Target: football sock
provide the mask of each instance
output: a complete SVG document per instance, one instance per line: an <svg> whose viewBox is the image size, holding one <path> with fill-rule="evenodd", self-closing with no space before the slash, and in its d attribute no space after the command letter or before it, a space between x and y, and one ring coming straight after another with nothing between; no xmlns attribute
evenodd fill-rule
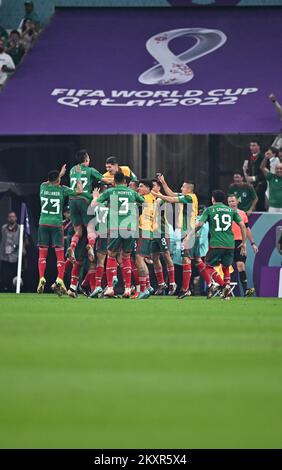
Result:
<svg viewBox="0 0 282 470"><path fill-rule="evenodd" d="M222 266L223 273L224 277L224 283L226 284L230 284L230 267L228 266L226 267Z"/></svg>
<svg viewBox="0 0 282 470"><path fill-rule="evenodd" d="M139 279L138 270L136 265L134 261L131 258L131 268L134 282L135 286L139 285Z"/></svg>
<svg viewBox="0 0 282 470"><path fill-rule="evenodd" d="M116 276L117 276L117 262L116 258L111 258L113 257L108 256L106 265L106 269L107 283L108 287L112 288L113 286L113 277Z"/></svg>
<svg viewBox="0 0 282 470"><path fill-rule="evenodd" d="M147 276L139 276L140 287L140 291L143 292L146 290Z"/></svg>
<svg viewBox="0 0 282 470"><path fill-rule="evenodd" d="M182 279L182 289L183 291L187 291L189 288L192 273L191 266L191 262L189 262L182 265L182 274L183 272Z"/></svg>
<svg viewBox="0 0 282 470"><path fill-rule="evenodd" d="M174 266L171 266L167 267L167 271L170 285L171 284L175 284L175 273Z"/></svg>
<svg viewBox="0 0 282 470"><path fill-rule="evenodd" d="M96 269L96 287L101 287L101 284L104 272L104 265L100 266L97 266Z"/></svg>
<svg viewBox="0 0 282 470"><path fill-rule="evenodd" d="M76 234L74 234L71 240L70 247L71 247L74 252L75 250L75 249L80 239L80 237Z"/></svg>
<svg viewBox="0 0 282 470"><path fill-rule="evenodd" d="M66 259L65 262L65 272L71 268L72 268L72 262L68 259Z"/></svg>
<svg viewBox="0 0 282 470"><path fill-rule="evenodd" d="M78 261L76 261L73 265L71 276L71 281L70 288L76 291L79 279L80 271L82 263Z"/></svg>
<svg viewBox="0 0 282 470"><path fill-rule="evenodd" d="M217 271L212 266L208 266L208 270L210 271L211 275L211 277L214 281L215 282L221 286L224 286L224 282L223 280Z"/></svg>
<svg viewBox="0 0 282 470"><path fill-rule="evenodd" d="M96 277L95 266L94 268L90 268L89 271L89 284L91 292L93 292L95 290L96 284Z"/></svg>
<svg viewBox="0 0 282 470"><path fill-rule="evenodd" d="M58 277L61 279L65 278L64 277L65 266L64 253L64 249L60 247L61 248L55 248L55 252L57 260L57 267Z"/></svg>
<svg viewBox="0 0 282 470"><path fill-rule="evenodd" d="M209 285L211 281L209 270L208 271L207 267L203 261L202 260L197 263L197 267L200 275L204 281L205 281L207 285Z"/></svg>
<svg viewBox="0 0 282 470"><path fill-rule="evenodd" d="M155 268L155 274L157 279L158 285L164 284L164 279L162 267L161 269L159 268Z"/></svg>
<svg viewBox="0 0 282 470"><path fill-rule="evenodd" d="M239 276L241 284L243 288L244 294L248 288L247 283L246 271L241 271L240 273L239 271Z"/></svg>
<svg viewBox="0 0 282 470"><path fill-rule="evenodd" d="M45 273L46 265L46 260L48 252L48 248L44 248L40 247L39 250L38 266L39 274L39 278L44 277Z"/></svg>
<svg viewBox="0 0 282 470"><path fill-rule="evenodd" d="M131 273L132 275L131 266L131 262L130 257L123 257L122 260L122 275L125 287L126 288L130 288L131 286Z"/></svg>
<svg viewBox="0 0 282 470"><path fill-rule="evenodd" d="M88 243L93 249L94 247L96 238L95 233L94 231L88 231L87 237L88 239Z"/></svg>

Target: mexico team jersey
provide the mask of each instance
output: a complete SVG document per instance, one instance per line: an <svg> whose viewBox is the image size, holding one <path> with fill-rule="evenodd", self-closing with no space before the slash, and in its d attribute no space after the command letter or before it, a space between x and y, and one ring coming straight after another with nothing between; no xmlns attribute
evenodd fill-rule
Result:
<svg viewBox="0 0 282 470"><path fill-rule="evenodd" d="M123 173L124 175L125 176L131 178L131 180L136 181L137 179L136 175L134 174L128 166L119 166L119 171ZM103 174L103 177L111 180L114 181L114 176L112 175L108 172L107 172Z"/></svg>
<svg viewBox="0 0 282 470"><path fill-rule="evenodd" d="M232 230L232 222L240 223L242 220L240 216L237 211L229 207L222 203L216 203L205 210L201 218L201 222L209 222L210 244L209 242L210 248L226 248L230 249L234 248L234 236Z"/></svg>
<svg viewBox="0 0 282 470"><path fill-rule="evenodd" d="M253 186L247 183L240 184L236 184L234 183L229 186L228 191L228 195L234 195L237 197L239 204L238 203L238 208L244 211L248 211L250 208L253 202L256 198L257 197L256 192Z"/></svg>
<svg viewBox="0 0 282 470"><path fill-rule="evenodd" d="M78 181L80 181L82 185L83 189L83 193L79 194L76 198L81 198L85 199L90 202L92 199L92 185L94 181L98 181L103 178L102 174L94 168L85 166L81 164L73 167L70 171L70 181L71 189L75 190ZM77 167L79 167L80 171L77 171Z"/></svg>
<svg viewBox="0 0 282 470"><path fill-rule="evenodd" d="M98 204L97 206L96 204L94 211L95 229L96 234L102 237L102 238L107 236L108 226L108 221L109 207L106 206L102 204Z"/></svg>
<svg viewBox="0 0 282 470"><path fill-rule="evenodd" d="M141 204L144 202L144 198L131 189L124 185L118 185L107 190L98 197L97 202L102 204L107 202L107 207L109 207L109 226L110 230L117 229L136 230L137 220L137 211L136 202Z"/></svg>
<svg viewBox="0 0 282 470"><path fill-rule="evenodd" d="M186 232L191 229L195 227L196 219L198 212L198 201L197 196L193 193L188 194L184 195L181 192L178 196L179 203L181 203L180 207L178 207L178 218L177 227L181 229Z"/></svg>
<svg viewBox="0 0 282 470"><path fill-rule="evenodd" d="M281 208L282 206L282 177L280 177L275 174L273 174L269 172L268 174L267 172L266 178L269 183L269 206L272 207L277 208Z"/></svg>
<svg viewBox="0 0 282 470"><path fill-rule="evenodd" d="M234 237L235 240L242 240L242 236L241 232L240 227L234 220L232 223L232 230ZM247 215L243 210L237 209L237 211L242 220L246 226L247 228L248 224L248 217Z"/></svg>
<svg viewBox="0 0 282 470"><path fill-rule="evenodd" d="M142 212L139 218L139 227L141 231L142 229L142 234L143 238L149 238L153 237L154 223L155 203L156 199L151 193L144 195L145 204L143 205Z"/></svg>
<svg viewBox="0 0 282 470"><path fill-rule="evenodd" d="M40 190L41 213L40 216L39 225L57 226L61 227L63 223L63 219L62 214L64 201L66 197L71 196L76 196L77 192L66 186L57 186L53 185L48 182L41 183Z"/></svg>

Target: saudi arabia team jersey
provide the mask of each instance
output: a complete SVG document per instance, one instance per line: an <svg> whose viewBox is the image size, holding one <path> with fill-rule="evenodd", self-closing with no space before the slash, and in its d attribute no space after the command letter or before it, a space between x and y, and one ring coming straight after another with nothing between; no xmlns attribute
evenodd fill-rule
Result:
<svg viewBox="0 0 282 470"><path fill-rule="evenodd" d="M70 171L70 183L71 189L75 189L78 181L80 181L82 185L83 189L83 193L79 194L76 198L85 199L90 202L92 199L92 185L94 181L99 181L104 177L99 171L94 168L85 166L81 164L79 165L75 165Z"/></svg>
<svg viewBox="0 0 282 470"><path fill-rule="evenodd" d="M201 218L201 222L209 222L209 228L210 240L209 244L210 248L223 248L232 249L235 245L234 240L234 236L232 230L232 222L240 223L242 220L240 216L237 211L229 207L222 203L216 203L205 210Z"/></svg>
<svg viewBox="0 0 282 470"><path fill-rule="evenodd" d="M137 208L136 203L142 204L145 199L136 192L124 185L118 185L107 190L98 197L97 202L102 204L106 202L109 209L108 223L110 230L131 230L136 231L137 221Z"/></svg>
<svg viewBox="0 0 282 470"><path fill-rule="evenodd" d="M189 231L191 228L195 227L196 218L198 214L198 201L197 197L194 193L190 193L185 195L181 193L178 196L178 200L181 205L178 205L177 210L177 227L181 229L185 232Z"/></svg>
<svg viewBox="0 0 282 470"><path fill-rule="evenodd" d="M125 177L129 177L132 181L137 181L137 177L136 176L128 166L119 166L117 170L123 173ZM103 178L106 178L110 180L114 181L114 175L110 174L107 170L107 172L103 174Z"/></svg>
<svg viewBox="0 0 282 470"><path fill-rule="evenodd" d="M266 178L269 183L269 206L271 207L278 208L282 208L282 177L276 175L269 172L268 174L267 172Z"/></svg>
<svg viewBox="0 0 282 470"><path fill-rule="evenodd" d="M150 193L145 195L144 196L144 203L142 207L142 211L139 218L139 227L142 232L142 238L152 238L153 236L154 226L154 222L155 206L156 198Z"/></svg>
<svg viewBox="0 0 282 470"><path fill-rule="evenodd" d="M77 196L77 192L66 186L57 186L53 185L48 182L41 183L40 190L41 213L40 216L39 225L57 226L61 227L63 223L63 216L62 216L64 201L66 197L71 196Z"/></svg>

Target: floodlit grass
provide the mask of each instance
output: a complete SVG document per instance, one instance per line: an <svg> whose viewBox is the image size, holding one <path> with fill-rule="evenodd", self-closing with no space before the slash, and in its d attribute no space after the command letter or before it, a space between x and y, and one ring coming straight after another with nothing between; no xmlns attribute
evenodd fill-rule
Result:
<svg viewBox="0 0 282 470"><path fill-rule="evenodd" d="M4 294L0 296L0 447L5 448L163 448L282 447L282 304L280 299L232 299L229 303L218 299L190 298L180 301L174 298L151 298L147 300L99 300L59 298L51 295L20 294L20 296Z"/></svg>

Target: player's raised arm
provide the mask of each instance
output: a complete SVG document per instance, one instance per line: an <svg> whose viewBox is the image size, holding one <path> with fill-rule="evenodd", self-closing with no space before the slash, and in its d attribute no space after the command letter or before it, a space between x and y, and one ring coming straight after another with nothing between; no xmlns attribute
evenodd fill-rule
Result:
<svg viewBox="0 0 282 470"><path fill-rule="evenodd" d="M64 164L61 169L59 175L60 179L61 178L65 175L66 171L66 164Z"/></svg>
<svg viewBox="0 0 282 470"><path fill-rule="evenodd" d="M166 202L172 203L176 203L179 202L179 197L178 199L177 193L173 193L177 195L175 196L170 196L164 195L161 193L153 191L151 191L151 194L157 198L158 198Z"/></svg>
<svg viewBox="0 0 282 470"><path fill-rule="evenodd" d="M165 180L164 176L162 175L161 174L158 178L158 180L162 185L165 192L167 196L174 197L178 195L178 193L177 192L173 192ZM169 202L179 202L177 201L166 201Z"/></svg>
<svg viewBox="0 0 282 470"><path fill-rule="evenodd" d="M262 171L265 176L269 173L269 171L266 167L268 161L271 157L271 154L267 152L265 152L265 155L263 160L260 166L260 170Z"/></svg>
<svg viewBox="0 0 282 470"><path fill-rule="evenodd" d="M96 206L98 204L97 199L98 199L100 194L100 190L99 188L95 188L92 193L93 198L91 204L91 206Z"/></svg>
<svg viewBox="0 0 282 470"><path fill-rule="evenodd" d="M91 172L91 176L95 178L97 181L101 181L105 182L103 176L98 170L93 167L90 168Z"/></svg>

